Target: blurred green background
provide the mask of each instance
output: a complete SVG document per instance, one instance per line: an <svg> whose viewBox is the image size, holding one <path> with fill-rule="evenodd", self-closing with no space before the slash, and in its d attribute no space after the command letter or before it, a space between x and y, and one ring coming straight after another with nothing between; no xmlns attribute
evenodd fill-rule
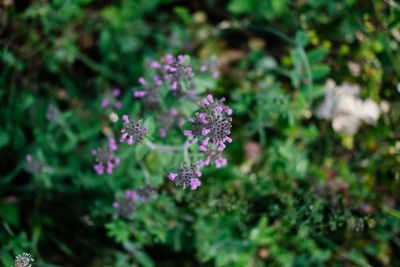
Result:
<svg viewBox="0 0 400 267"><path fill-rule="evenodd" d="M224 0L185 1L165 0L106 1L78 0L32 1L0 0L0 262L5 266L13 266L15 256L24 252L31 253L37 266L400 266L400 208L399 204L400 168L400 90L396 88L400 80L400 3L394 0ZM196 191L177 189L167 178L168 168L181 160L170 155L143 151L120 145L121 166L111 175L98 176L94 171L91 150L103 145L110 131L118 135L119 126L109 121L110 111L99 106L104 94L116 87L121 88L123 107L119 114L139 112L140 105L132 99L132 90L139 85L137 79L146 72L145 63L169 53L189 55L200 60L217 56L220 78L207 82L207 90L217 97L225 97L233 112L232 142L224 152L229 164L222 169L204 168L201 188ZM128 188L135 189L145 183L143 163L147 166L151 184L158 189L154 199L141 205L130 219L112 219L112 202ZM40 172L30 173L25 157L29 153L44 166ZM182 143L181 129L176 129L169 134L166 143ZM60 112L56 119L48 118L49 106Z"/></svg>

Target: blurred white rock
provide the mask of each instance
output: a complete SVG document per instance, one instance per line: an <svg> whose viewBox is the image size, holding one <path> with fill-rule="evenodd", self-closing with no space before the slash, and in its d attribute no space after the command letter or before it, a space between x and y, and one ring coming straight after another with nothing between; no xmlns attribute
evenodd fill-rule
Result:
<svg viewBox="0 0 400 267"><path fill-rule="evenodd" d="M357 84L343 83L342 85L338 86L333 80L329 79L326 84L326 91L324 100L318 108L316 114L318 118L329 120L332 120L332 126L335 131L350 135L354 135L357 131L362 121L368 124L375 124L378 119L379 119L381 112L380 108L376 102L371 99L364 100L360 99L360 88Z"/></svg>

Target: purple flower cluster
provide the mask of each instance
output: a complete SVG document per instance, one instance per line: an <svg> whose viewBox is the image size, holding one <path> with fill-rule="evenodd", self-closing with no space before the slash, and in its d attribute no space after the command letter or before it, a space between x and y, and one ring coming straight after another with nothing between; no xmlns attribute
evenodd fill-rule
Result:
<svg viewBox="0 0 400 267"><path fill-rule="evenodd" d="M153 77L152 81L147 81L142 77L139 78L139 82L143 87L143 89L134 91L133 94L134 98L141 98L143 103L144 103L145 108L148 109L153 110L159 108L161 104L161 95L160 88L163 84L162 79L157 75Z"/></svg>
<svg viewBox="0 0 400 267"><path fill-rule="evenodd" d="M195 190L201 185L201 181L197 178L201 177L202 173L201 172L197 170L197 166L195 164L191 164L189 165L185 162L184 164L180 163L177 173L169 173L169 176L168 176L171 181L174 181L177 186L182 186L183 189L186 189L187 185L191 187L191 190Z"/></svg>
<svg viewBox="0 0 400 267"><path fill-rule="evenodd" d="M159 61L152 60L149 65L157 74L150 80L145 80L143 76L139 78L139 83L143 86L142 90L134 91L134 97L143 99L145 105L153 107L159 107L161 101L160 98L161 97L160 88L164 85L168 87L173 92L175 96L180 97L187 95L192 98L195 98L194 90L196 89L192 79L194 75L193 69L189 63L185 63L185 57L179 54L176 59L173 55L169 54ZM185 88L181 85L185 81L189 84L185 91Z"/></svg>
<svg viewBox="0 0 400 267"><path fill-rule="evenodd" d="M117 147L115 139L109 139L109 144L108 148L106 147L102 147L95 150L92 150L92 154L96 156L96 162L97 162L94 166L94 170L100 175L104 175L104 168L108 174L112 173L114 168L118 166L120 162L119 158L114 156L113 151L117 151Z"/></svg>
<svg viewBox="0 0 400 267"><path fill-rule="evenodd" d="M109 92L105 94L101 102L101 106L104 108L110 107L114 107L119 110L122 106L122 102L118 100L117 99L118 95L119 97L121 93L120 89L116 88L114 89L113 89L111 93Z"/></svg>
<svg viewBox="0 0 400 267"><path fill-rule="evenodd" d="M160 115L157 116L160 123L161 123L160 132L160 136L161 138L165 138L168 130L172 129L175 125L177 125L181 126L185 123L185 119L183 117L176 108L170 108L172 109L167 109L163 111Z"/></svg>
<svg viewBox="0 0 400 267"><path fill-rule="evenodd" d="M207 151L207 147L211 145L218 147L218 151L222 151L226 148L225 142L231 143L232 139L228 136L230 133L232 119L230 116L232 113L232 109L222 103L226 100L224 98L215 101L211 94L202 100L200 104L199 102L200 112L196 113L194 118L189 119L193 124L190 130L185 130L183 135L187 136L191 134L196 139L202 140L199 149L202 151Z"/></svg>
<svg viewBox="0 0 400 267"><path fill-rule="evenodd" d="M200 71L203 72L207 72L207 71L211 73L211 76L215 79L219 77L219 71L217 69L217 64L216 60L210 60L204 64L200 67Z"/></svg>
<svg viewBox="0 0 400 267"><path fill-rule="evenodd" d="M222 157L222 153L217 147L213 146L208 146L206 147L202 145L199 148L200 151L204 152L204 153L206 160L201 160L198 162L198 166L205 167L203 166L207 166L211 163L209 162L214 162L216 168L224 167L227 163L227 159Z"/></svg>
<svg viewBox="0 0 400 267"><path fill-rule="evenodd" d="M27 154L26 157L27 164L26 165L26 170L29 172L33 174L35 173L39 173L43 172L44 168L44 163L41 161L33 159L31 155L29 154Z"/></svg>
<svg viewBox="0 0 400 267"><path fill-rule="evenodd" d="M155 191L153 187L149 185L146 185L134 191L135 190L126 190L125 192L125 196L112 204L115 209L116 209L116 213L114 214L114 218L121 216L127 218L129 218L133 213L139 205L140 202L145 202L151 199L152 195L154 195Z"/></svg>
<svg viewBox="0 0 400 267"><path fill-rule="evenodd" d="M124 122L124 126L122 130L121 129L122 134L120 138L120 142L125 142L125 140L128 145L132 145L136 142L137 143L143 144L143 140L145 135L146 135L148 129L142 127L142 123L141 122L137 122L133 119L129 119L129 115L124 115L123 114L122 119Z"/></svg>
<svg viewBox="0 0 400 267"><path fill-rule="evenodd" d="M231 143L232 139L228 136L232 126L231 121L232 109L224 104L225 98L218 100L213 98L212 95L207 95L207 97L203 99L198 103L200 112L195 113L195 117L187 120L192 123L190 130L184 130L184 135L187 136L191 135L193 138L189 139L189 143L193 143L195 139L200 140L199 150L204 153L205 160L201 160L195 164L190 164L188 167L185 161L184 165L181 163L178 169L177 173L169 173L169 179L175 182L177 186L182 186L184 190L190 184L192 190L196 190L201 184L201 181L197 178L201 176L201 172L197 170L197 167L201 167L208 166L212 161L217 169L227 164L227 159L222 156L222 152L226 147L226 142Z"/></svg>

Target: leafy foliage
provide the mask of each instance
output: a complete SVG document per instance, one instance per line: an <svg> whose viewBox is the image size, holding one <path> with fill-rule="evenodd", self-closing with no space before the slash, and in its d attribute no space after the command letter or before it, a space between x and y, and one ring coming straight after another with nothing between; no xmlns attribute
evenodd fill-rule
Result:
<svg viewBox="0 0 400 267"><path fill-rule="evenodd" d="M400 33L400 6L396 1L324 0L287 1L273 0L186 1L162 0L119 1L115 2L83 0L67 1L11 1L0 3L0 120L0 263L12 267L16 255L31 254L38 266L379 266L398 266L400 246L399 180L400 176L400 131L399 92L396 88L400 81L399 49ZM140 90L139 77L147 75L149 62L169 53L190 55L193 64L210 61L209 68L219 67L219 76L216 80L206 73L198 72L194 78L200 94L212 93L217 100L224 96L232 111L232 144L223 152L229 163L220 169L208 168L202 175L202 186L195 191L183 191L170 182L167 175L184 159L182 154L157 152L146 146L130 146L118 143L120 164L112 173L100 176L93 170L92 150L106 145L107 137L120 131L122 113L136 118L144 117L143 125L154 144L169 144L180 146L184 140L182 132L189 124L170 128L165 139L158 137L161 113L156 116L138 99L133 98L133 92ZM360 99L370 99L379 104L380 117L374 125L361 124L355 136L333 131L330 122L316 117L317 108L322 102L328 79L360 85ZM131 216L115 218L112 203L124 196L125 189L140 190L147 182L158 189L152 199L138 205ZM112 105L102 108L102 100L115 88L120 88L121 110ZM195 102L182 101L175 105L186 115L194 117ZM27 164L27 154L44 168L34 172ZM171 96L163 93L163 104L173 104ZM196 156L199 152L193 147L187 152ZM183 89L191 86L182 82Z"/></svg>

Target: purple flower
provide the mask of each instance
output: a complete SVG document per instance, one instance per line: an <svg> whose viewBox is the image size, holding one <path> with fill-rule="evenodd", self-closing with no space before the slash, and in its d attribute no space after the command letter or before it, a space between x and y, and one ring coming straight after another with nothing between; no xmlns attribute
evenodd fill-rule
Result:
<svg viewBox="0 0 400 267"><path fill-rule="evenodd" d="M203 113L197 114L193 121L194 121L191 130L194 137L200 139L204 136L207 138L204 145L207 145L209 139L214 145L215 145L225 142L228 134L230 134L231 124L231 118L226 117L222 116L215 116L208 114Z"/></svg>
<svg viewBox="0 0 400 267"><path fill-rule="evenodd" d="M109 150L112 151L116 151L118 148L116 144L116 143L115 139L111 138L109 140Z"/></svg>
<svg viewBox="0 0 400 267"><path fill-rule="evenodd" d="M131 144L138 143L143 144L143 139L147 132L147 128L143 128L141 122L136 122L132 119L130 120L128 116L129 115L124 115L123 114L122 119L124 123L123 129L121 131L122 134L120 138L120 142L124 142L126 141L128 145L133 145Z"/></svg>
<svg viewBox="0 0 400 267"><path fill-rule="evenodd" d="M30 154L27 154L26 157L26 170L31 173L33 174L36 173L40 173L44 171L44 168L45 166L43 162L38 160L34 159L33 158Z"/></svg>
<svg viewBox="0 0 400 267"><path fill-rule="evenodd" d="M115 106L116 109L121 109L122 105L122 102L120 101L116 101L114 106Z"/></svg>
<svg viewBox="0 0 400 267"><path fill-rule="evenodd" d="M202 135L205 136L212 130L204 128L202 131Z"/></svg>
<svg viewBox="0 0 400 267"><path fill-rule="evenodd" d="M137 191L133 193L137 193L137 197L143 202L145 202L151 199L151 197L156 193L155 188L150 185L145 185L136 190Z"/></svg>
<svg viewBox="0 0 400 267"><path fill-rule="evenodd" d="M220 150L218 150L218 148L213 145L211 145L205 148L205 150L199 148L200 151L204 152L206 159L205 161L201 161L199 162L199 166L204 167L204 166L208 166L210 162L214 162L215 163L215 167L218 168L225 166L227 163L227 159L222 157L222 154Z"/></svg>
<svg viewBox="0 0 400 267"><path fill-rule="evenodd" d="M165 138L167 134L167 132L173 128L173 127L178 126L183 118L183 115L175 108L171 108L170 110L168 109L163 110L163 112L157 116L158 120L159 121L161 125L160 130L160 137Z"/></svg>
<svg viewBox="0 0 400 267"><path fill-rule="evenodd" d="M212 77L216 79L217 78L219 77L219 72L218 71L214 71L213 73L212 71Z"/></svg>
<svg viewBox="0 0 400 267"><path fill-rule="evenodd" d="M140 84L145 85L146 83L145 79L143 78L145 77L140 77L138 80Z"/></svg>
<svg viewBox="0 0 400 267"><path fill-rule="evenodd" d="M133 94L135 98L140 98L144 97L147 93L146 91L134 91L134 94Z"/></svg>
<svg viewBox="0 0 400 267"><path fill-rule="evenodd" d="M112 94L113 92L113 95L114 97L118 97L119 96L121 92L119 88L114 88Z"/></svg>
<svg viewBox="0 0 400 267"><path fill-rule="evenodd" d="M150 64L150 68L155 69L157 69L161 67L161 65L156 61L152 61Z"/></svg>
<svg viewBox="0 0 400 267"><path fill-rule="evenodd" d="M110 107L114 106L116 109L120 109L122 106L122 102L117 100L117 97L120 96L121 92L122 91L118 88L115 88L111 91L113 92L106 92L101 102L101 106L104 108Z"/></svg>
<svg viewBox="0 0 400 267"><path fill-rule="evenodd" d="M108 105L108 99L104 98L101 102L101 106L104 108L106 108Z"/></svg>
<svg viewBox="0 0 400 267"><path fill-rule="evenodd" d="M196 170L196 164L190 164L188 167L186 161L184 164L180 163L177 173L169 173L168 178L172 181L174 181L177 186L182 186L183 189L186 189L186 187L190 186L192 190L196 190L201 184L200 180L197 178L202 176L200 171Z"/></svg>
<svg viewBox="0 0 400 267"><path fill-rule="evenodd" d="M56 107L52 106L49 106L47 109L46 113L46 117L49 121L53 121L57 120L60 116L61 114L60 110Z"/></svg>
<svg viewBox="0 0 400 267"><path fill-rule="evenodd" d="M196 190L198 186L199 187L201 185L201 181L200 180L196 178L192 178L190 181L191 190Z"/></svg>
<svg viewBox="0 0 400 267"><path fill-rule="evenodd" d="M205 65L203 65L200 67L200 71L203 72L207 71L208 69L209 68Z"/></svg>
<svg viewBox="0 0 400 267"><path fill-rule="evenodd" d="M95 150L92 150L92 154L97 157L96 158L96 163L94 166L95 171L100 175L104 175L104 169L109 174L113 173L114 168L118 166L120 164L120 160L119 158L114 156L112 152L117 150L117 146L115 140L113 139L109 139L109 144L108 148L106 147L99 148Z"/></svg>
<svg viewBox="0 0 400 267"><path fill-rule="evenodd" d="M129 218L134 213L138 206L138 202L129 197L125 196L127 197L121 198L116 202L113 202L112 206L115 208L115 215L112 217L116 218L119 216L126 218Z"/></svg>
<svg viewBox="0 0 400 267"><path fill-rule="evenodd" d="M120 199L112 204L116 211L114 215L115 218L119 216L123 217L128 218L132 215L139 205L141 203L150 200L155 193L155 188L149 185L145 185L134 191L129 189L125 190L125 196L120 198Z"/></svg>

